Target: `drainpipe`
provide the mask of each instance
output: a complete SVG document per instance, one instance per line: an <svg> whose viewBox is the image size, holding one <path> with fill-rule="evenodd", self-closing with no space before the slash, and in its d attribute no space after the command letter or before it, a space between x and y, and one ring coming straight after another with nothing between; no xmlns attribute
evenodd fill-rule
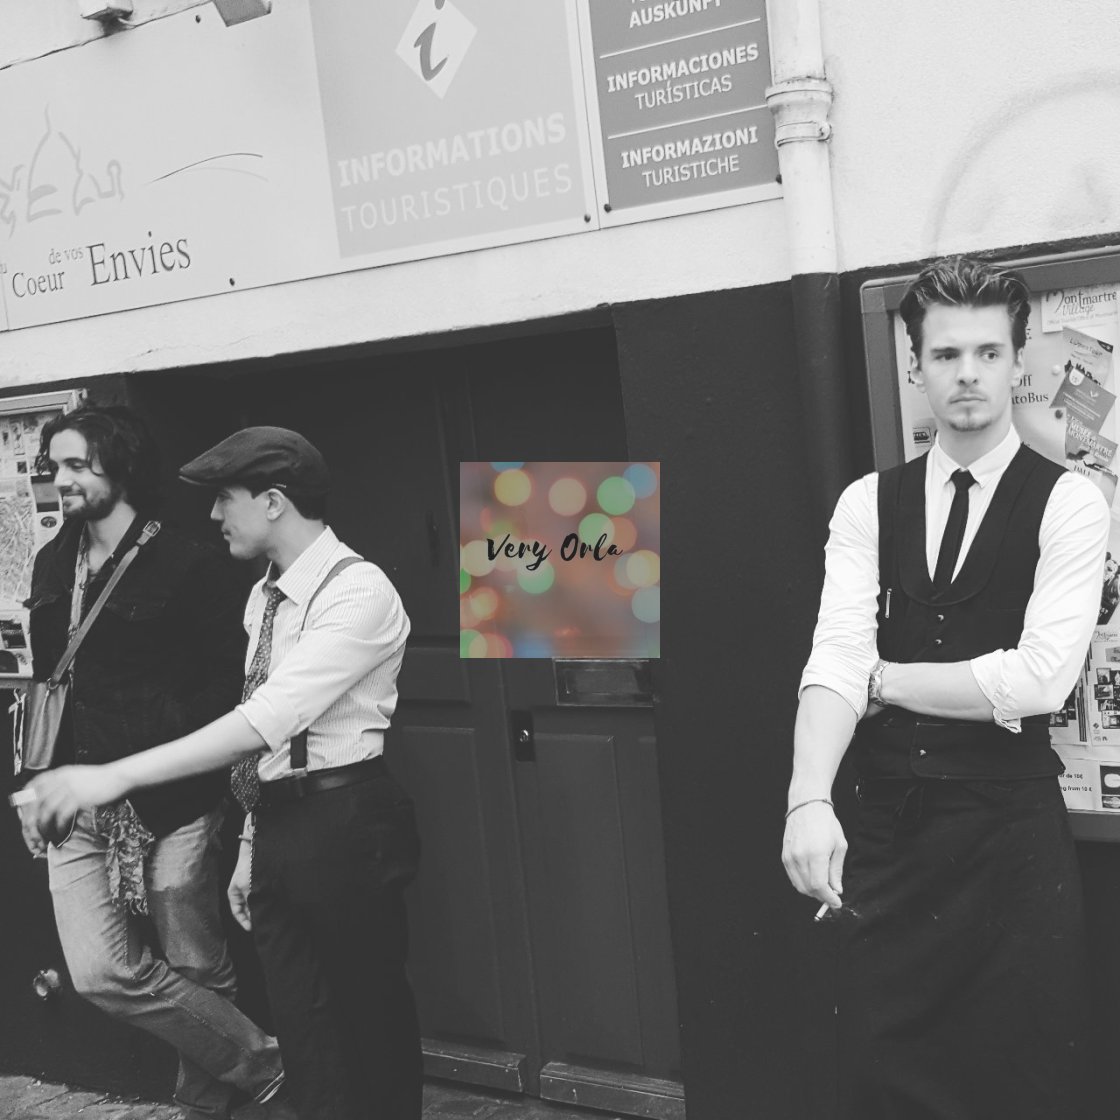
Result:
<svg viewBox="0 0 1120 1120"><path fill-rule="evenodd" d="M820 515L827 519L843 486L850 480L852 462L848 396L844 377L842 317L828 143L832 132L828 116L833 90L825 75L818 0L767 0L773 83L765 97L774 117L789 244L796 347L796 380L803 411L812 490Z"/></svg>

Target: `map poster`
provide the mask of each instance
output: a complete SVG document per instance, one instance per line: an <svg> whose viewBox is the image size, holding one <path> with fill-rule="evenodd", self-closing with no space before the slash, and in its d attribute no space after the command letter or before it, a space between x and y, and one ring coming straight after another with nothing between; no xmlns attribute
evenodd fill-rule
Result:
<svg viewBox="0 0 1120 1120"><path fill-rule="evenodd" d="M14 606L22 603L30 594L31 569L36 551L36 507L30 479L25 474L7 478L0 478L0 605Z"/></svg>
<svg viewBox="0 0 1120 1120"><path fill-rule="evenodd" d="M50 473L40 473L36 466L43 428L51 419L76 406L81 395L75 392L54 392L0 401L0 676L30 677L32 668L28 632L28 613L23 603L30 595L33 564L37 550L58 532L62 519L57 493Z"/></svg>

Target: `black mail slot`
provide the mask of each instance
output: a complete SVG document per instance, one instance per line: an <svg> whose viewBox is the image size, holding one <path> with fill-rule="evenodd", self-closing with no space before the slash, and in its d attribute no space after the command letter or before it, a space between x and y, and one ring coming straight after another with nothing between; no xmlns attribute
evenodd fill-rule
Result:
<svg viewBox="0 0 1120 1120"><path fill-rule="evenodd" d="M653 688L649 662L645 660L611 660L559 660L554 662L557 704L571 706L651 706L653 701Z"/></svg>

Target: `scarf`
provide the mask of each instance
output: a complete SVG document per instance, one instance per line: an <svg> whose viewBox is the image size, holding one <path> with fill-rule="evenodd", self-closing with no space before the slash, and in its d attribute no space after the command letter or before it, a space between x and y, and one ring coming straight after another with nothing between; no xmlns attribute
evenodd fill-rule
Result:
<svg viewBox="0 0 1120 1120"><path fill-rule="evenodd" d="M123 801L97 808L94 813L94 828L107 842L105 859L111 897L115 905L135 914L148 915L145 875L145 863L156 838L140 820L130 802ZM74 589L72 598L69 640L73 638L80 624L89 579L88 538L83 531L76 561ZM73 663L70 670L72 676L76 667Z"/></svg>

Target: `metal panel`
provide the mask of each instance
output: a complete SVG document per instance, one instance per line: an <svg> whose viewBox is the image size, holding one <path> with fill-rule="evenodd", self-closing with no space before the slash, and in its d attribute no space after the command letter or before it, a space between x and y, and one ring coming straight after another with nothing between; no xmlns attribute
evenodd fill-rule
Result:
<svg viewBox="0 0 1120 1120"><path fill-rule="evenodd" d="M501 979L495 923L495 899L490 866L490 840L483 814L478 739L471 728L409 726L402 732L399 751L390 752L392 766L401 757L402 778L415 799L419 826L424 846L422 868L410 895L414 960L424 962L414 973L419 1014L426 1035L503 1040L506 1027L500 997Z"/></svg>
<svg viewBox="0 0 1120 1120"><path fill-rule="evenodd" d="M538 800L535 816L539 824L539 877L530 885L530 904L534 912L535 944L554 980L540 994L543 1038L546 1056L588 1056L638 1067L643 1063L639 997L632 950L634 931L629 907L625 842L619 802L619 780L612 738L606 735L538 734ZM532 887L549 884L547 899Z"/></svg>

